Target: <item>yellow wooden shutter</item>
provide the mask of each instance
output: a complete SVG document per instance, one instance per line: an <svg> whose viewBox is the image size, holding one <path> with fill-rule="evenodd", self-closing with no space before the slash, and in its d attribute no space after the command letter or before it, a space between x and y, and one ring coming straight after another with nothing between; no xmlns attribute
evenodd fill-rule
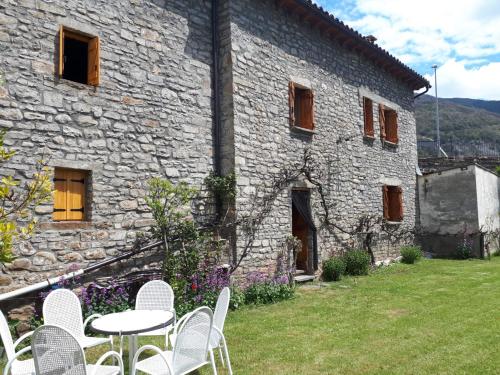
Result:
<svg viewBox="0 0 500 375"><path fill-rule="evenodd" d="M60 78L62 78L64 71L64 26L60 24L59 33L59 56L58 73Z"/></svg>
<svg viewBox="0 0 500 375"><path fill-rule="evenodd" d="M100 82L100 42L98 36L89 40L88 45L88 71L87 69L88 76L87 83L90 85L98 86Z"/></svg>
<svg viewBox="0 0 500 375"><path fill-rule="evenodd" d="M289 116L290 126L295 126L295 87L293 82L289 82Z"/></svg>
<svg viewBox="0 0 500 375"><path fill-rule="evenodd" d="M85 197L85 187L86 183L85 178L85 173L81 171L68 171L68 180L67 184L68 188L67 197L67 206L68 210L67 215L67 220L80 221L84 219L85 203L84 199Z"/></svg>
<svg viewBox="0 0 500 375"><path fill-rule="evenodd" d="M53 221L60 221L67 220L67 183L66 170L56 169L54 175L54 185L55 193L54 198L54 202Z"/></svg>

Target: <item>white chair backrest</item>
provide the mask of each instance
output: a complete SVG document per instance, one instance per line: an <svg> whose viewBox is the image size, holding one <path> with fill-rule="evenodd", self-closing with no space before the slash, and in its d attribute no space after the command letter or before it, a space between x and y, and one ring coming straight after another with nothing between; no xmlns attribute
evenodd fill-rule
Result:
<svg viewBox="0 0 500 375"><path fill-rule="evenodd" d="M13 341L8 324L7 320L1 311L0 312L0 335L7 357L8 360L10 360L14 357L15 353L15 350Z"/></svg>
<svg viewBox="0 0 500 375"><path fill-rule="evenodd" d="M135 306L135 310L157 310L172 311L174 308L174 294L170 285L162 280L154 280L146 283L140 288L137 294Z"/></svg>
<svg viewBox="0 0 500 375"><path fill-rule="evenodd" d="M211 310L207 307L200 307L192 312L185 322L176 339L173 350L172 367L175 374L184 373L190 369L206 362L207 358L209 339L213 321L213 315Z"/></svg>
<svg viewBox="0 0 500 375"><path fill-rule="evenodd" d="M86 362L84 352L77 339L69 332L61 327L50 325L45 325L36 329L32 338L32 350L36 374L39 375L86 375Z"/></svg>
<svg viewBox="0 0 500 375"><path fill-rule="evenodd" d="M213 324L216 327L222 332L223 330L229 306L230 300L230 289L227 287L223 288L218 297L214 313Z"/></svg>
<svg viewBox="0 0 500 375"><path fill-rule="evenodd" d="M80 301L76 295L72 291L65 289L58 289L51 292L46 298L43 305L43 314L44 324L49 325L54 325L63 328L68 331L80 341L84 336L84 332L82 312Z"/></svg>

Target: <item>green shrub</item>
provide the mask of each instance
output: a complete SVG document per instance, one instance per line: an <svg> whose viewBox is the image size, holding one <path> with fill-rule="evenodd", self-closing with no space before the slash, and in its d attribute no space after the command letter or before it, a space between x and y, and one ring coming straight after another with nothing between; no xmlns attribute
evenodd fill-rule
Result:
<svg viewBox="0 0 500 375"><path fill-rule="evenodd" d="M402 262L406 264L413 264L421 258L423 254L421 248L418 246L407 246L402 248L400 252L402 257Z"/></svg>
<svg viewBox="0 0 500 375"><path fill-rule="evenodd" d="M492 255L496 257L500 257L500 249L497 249Z"/></svg>
<svg viewBox="0 0 500 375"><path fill-rule="evenodd" d="M269 304L278 302L284 300L291 299L294 295L295 290L294 287L287 284L283 284L272 282L266 282L262 283L258 283L251 285L244 291L245 303L248 304Z"/></svg>
<svg viewBox="0 0 500 375"><path fill-rule="evenodd" d="M324 262L322 276L325 281L339 281L345 273L346 269L346 264L343 258L339 257L333 257Z"/></svg>
<svg viewBox="0 0 500 375"><path fill-rule="evenodd" d="M369 270L370 262L370 255L366 251L362 250L352 250L347 252L346 252L343 258L346 266L345 274L354 276L363 275L367 275Z"/></svg>

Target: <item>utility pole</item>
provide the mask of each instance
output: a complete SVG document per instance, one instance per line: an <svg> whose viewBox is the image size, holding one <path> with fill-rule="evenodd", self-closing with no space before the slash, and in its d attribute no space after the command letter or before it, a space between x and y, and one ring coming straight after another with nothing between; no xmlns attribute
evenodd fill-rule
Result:
<svg viewBox="0 0 500 375"><path fill-rule="evenodd" d="M435 91L436 111L436 133L437 153L438 158L441 154L441 149L440 132L439 111L438 86L437 88L437 70L438 66L433 64L432 68L434 69L435 83Z"/></svg>

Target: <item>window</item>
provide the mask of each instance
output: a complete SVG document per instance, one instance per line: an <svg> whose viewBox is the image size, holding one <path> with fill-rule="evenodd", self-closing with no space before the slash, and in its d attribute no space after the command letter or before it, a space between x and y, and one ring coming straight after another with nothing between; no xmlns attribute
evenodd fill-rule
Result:
<svg viewBox="0 0 500 375"><path fill-rule="evenodd" d="M373 103L371 99L365 97L363 98L364 120L364 135L367 137L374 137L373 111Z"/></svg>
<svg viewBox="0 0 500 375"><path fill-rule="evenodd" d="M86 195L86 191L88 176L88 172L84 171L59 168L55 168L54 177L54 183L55 191L53 217L53 221L82 221L85 219Z"/></svg>
<svg viewBox="0 0 500 375"><path fill-rule="evenodd" d="M290 121L290 126L303 129L313 131L315 126L314 121L314 94L312 90L298 86L292 82L289 83L289 99Z"/></svg>
<svg viewBox="0 0 500 375"><path fill-rule="evenodd" d="M403 220L403 204L402 189L397 186L389 186L385 185L387 186L383 186L383 198L384 218L388 221L395 222L399 222Z"/></svg>
<svg viewBox="0 0 500 375"><path fill-rule="evenodd" d="M395 144L399 143L398 142L398 127L397 112L394 110L385 107L384 105L380 104L379 107L379 119L380 123L381 135L382 140Z"/></svg>
<svg viewBox="0 0 500 375"><path fill-rule="evenodd" d="M99 38L87 35L67 28L61 25L59 35L59 76L65 79L89 85L98 86L100 79L100 43Z"/></svg>

